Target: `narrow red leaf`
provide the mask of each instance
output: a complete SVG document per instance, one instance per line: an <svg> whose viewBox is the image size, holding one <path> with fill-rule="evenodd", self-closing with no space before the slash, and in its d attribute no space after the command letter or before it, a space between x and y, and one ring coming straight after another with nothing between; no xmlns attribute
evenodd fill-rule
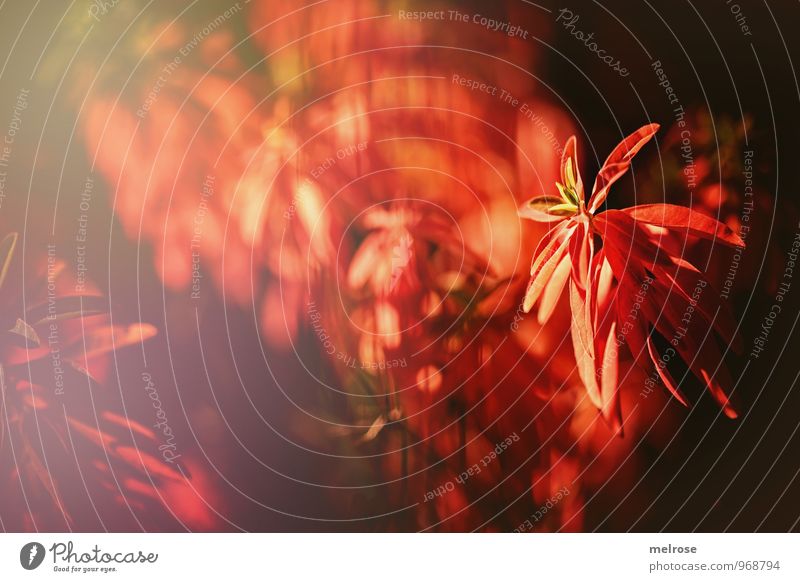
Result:
<svg viewBox="0 0 800 582"><path fill-rule="evenodd" d="M587 305L576 286L575 281L570 281L571 330L572 341L579 375L593 404L598 408L602 408L602 400L597 382L594 349L594 341L592 329L587 326L586 319Z"/></svg>
<svg viewBox="0 0 800 582"><path fill-rule="evenodd" d="M577 226L570 239L570 246L569 250L572 263L572 277L581 290L587 289L590 274L589 270L592 263L593 251L593 235L590 230L588 222L582 220Z"/></svg>
<svg viewBox="0 0 800 582"><path fill-rule="evenodd" d="M594 280L596 283L596 288L594 296L596 314L603 313L607 313L611 302L615 298L613 293L615 284L613 272L611 267L605 255L605 249L601 249L595 256Z"/></svg>
<svg viewBox="0 0 800 582"><path fill-rule="evenodd" d="M651 299L654 304L665 306L659 313L657 324L652 313L647 314L648 319L655 323L657 331L670 342L670 346L684 362L695 376L704 383L729 417L734 418L735 411L723 386L729 386L733 383L723 363L723 357L714 334L707 333L711 324L696 310L688 324L683 321L689 302L675 293L668 295L668 289L654 284ZM706 370L716 370L716 377L711 377ZM660 373L665 370L658 366L658 362L654 360Z"/></svg>
<svg viewBox="0 0 800 582"><path fill-rule="evenodd" d="M531 269L531 278L523 304L523 310L528 313L540 296L567 249L570 237L563 235L566 229L558 228L547 242L541 252L535 255Z"/></svg>
<svg viewBox="0 0 800 582"><path fill-rule="evenodd" d="M716 241L734 247L744 246L744 241L726 225L713 218L685 207L666 204L638 205L621 211L637 220L675 231L684 236L691 235Z"/></svg>
<svg viewBox="0 0 800 582"><path fill-rule="evenodd" d="M601 206L607 197L610 186L620 178L628 169L632 159L645 144L654 136L660 126L654 123L640 128L621 141L610 154L598 174L592 190L592 194L588 206L588 211L594 213Z"/></svg>
<svg viewBox="0 0 800 582"><path fill-rule="evenodd" d="M666 386L679 402L688 408L688 401L679 388L663 362L662 357L657 351L652 339L649 336L646 341L649 354L658 374Z"/></svg>
<svg viewBox="0 0 800 582"><path fill-rule="evenodd" d="M727 308L718 299L718 295L710 284L706 282L704 287L699 286L700 282L704 280L701 273L691 264L675 257L676 263L674 268L666 268L660 265L654 267L654 273L676 292L685 302L690 304L694 301L697 312L709 326L713 326L722 339L736 351L741 351L742 343L741 335L737 331Z"/></svg>
<svg viewBox="0 0 800 582"><path fill-rule="evenodd" d="M618 351L615 340L617 327L615 321L609 316L610 325L605 326L608 330L603 336L602 363L600 374L600 390L602 405L601 410L605 419L609 422L614 430L619 430L621 426L621 411L618 405L618 368L619 364L618 357Z"/></svg>
<svg viewBox="0 0 800 582"><path fill-rule="evenodd" d="M723 409L723 411L728 418L735 419L738 417L738 413L727 394L723 389L719 382L704 369L700 369L702 377L713 396Z"/></svg>
<svg viewBox="0 0 800 582"><path fill-rule="evenodd" d="M537 320L540 325L544 325L550 318L560 298L571 271L571 264L567 257L563 257L556 268L551 277L542 294L537 316Z"/></svg>
<svg viewBox="0 0 800 582"><path fill-rule="evenodd" d="M631 267L645 267L659 262L670 264L670 259L666 252L659 247L642 225L623 211L615 210L609 210L593 218L594 227L599 231L604 242L604 247L609 249L608 257L610 261L612 252L617 253L623 260L622 264L611 263L616 278L621 279Z"/></svg>

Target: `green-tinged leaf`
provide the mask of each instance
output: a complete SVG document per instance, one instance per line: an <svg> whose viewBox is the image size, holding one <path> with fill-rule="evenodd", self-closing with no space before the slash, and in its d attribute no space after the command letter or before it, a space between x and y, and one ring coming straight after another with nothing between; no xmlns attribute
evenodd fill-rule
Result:
<svg viewBox="0 0 800 582"><path fill-rule="evenodd" d="M525 218L539 222L554 222L562 220L570 216L574 215L578 208L573 205L565 204L563 200L557 197L544 195L533 198L526 202L519 208L518 213L520 217Z"/></svg>
<svg viewBox="0 0 800 582"><path fill-rule="evenodd" d="M576 179L574 173L573 162L572 158L567 158L565 168L565 173L566 185L567 189L575 191L576 186Z"/></svg>
<svg viewBox="0 0 800 582"><path fill-rule="evenodd" d="M567 215L571 215L577 212L579 208L575 205L570 203L563 204L558 204L549 208L549 212L554 214L563 213Z"/></svg>
<svg viewBox="0 0 800 582"><path fill-rule="evenodd" d="M576 197L583 197L583 183L577 167L577 141L575 136L571 136L566 143L562 155L560 171L562 182L575 192Z"/></svg>
<svg viewBox="0 0 800 582"><path fill-rule="evenodd" d="M556 186L564 202L569 203L571 202L571 200L566 188L560 182L556 182Z"/></svg>
<svg viewBox="0 0 800 582"><path fill-rule="evenodd" d="M556 182L557 189L558 189L561 196L565 203L576 207L576 211L579 204L579 195L575 192L574 187L565 186L558 182Z"/></svg>

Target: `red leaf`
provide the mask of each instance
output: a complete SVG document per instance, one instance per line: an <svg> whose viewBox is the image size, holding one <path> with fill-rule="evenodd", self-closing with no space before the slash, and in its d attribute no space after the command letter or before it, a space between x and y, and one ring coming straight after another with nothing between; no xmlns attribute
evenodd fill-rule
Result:
<svg viewBox="0 0 800 582"><path fill-rule="evenodd" d="M713 218L685 207L665 204L653 204L649 205L641 205L622 210L626 214L632 217L636 220L675 231L683 235L691 235L720 242L733 247L741 247L745 245L744 241L727 226Z"/></svg>
<svg viewBox="0 0 800 582"><path fill-rule="evenodd" d="M589 270L592 263L593 251L594 247L593 242L594 235L590 230L588 222L582 220L578 225L571 237L569 251L572 264L572 278L581 290L588 289Z"/></svg>
<svg viewBox="0 0 800 582"><path fill-rule="evenodd" d="M589 311L587 303L576 286L575 282L571 279L570 284L571 328L571 334L578 372L590 398L596 407L602 408L602 400L597 383L594 348L594 336L593 331L587 322L587 312Z"/></svg>
<svg viewBox="0 0 800 582"><path fill-rule="evenodd" d="M617 326L612 314L608 314L607 333L603 334L602 365L600 372L600 391L602 404L601 411L605 419L609 422L615 431L620 429L622 424L618 395L618 351L615 339Z"/></svg>
<svg viewBox="0 0 800 582"><path fill-rule="evenodd" d="M681 297L687 304L695 300L697 311L709 327L711 324L723 340L737 352L741 351L742 345L742 339L735 327L729 309L717 299L718 295L710 284L706 282L704 287L700 288L700 293L694 293L700 282L704 280L701 272L694 266L680 258L674 257L675 267L669 268L659 265L654 267L654 274L659 278L665 280Z"/></svg>
<svg viewBox="0 0 800 582"><path fill-rule="evenodd" d="M598 174L593 187L588 207L589 212L594 213L603 203L607 197L610 186L620 178L628 169L633 157L653 136L658 130L660 126L654 123L640 128L622 140L610 154Z"/></svg>
<svg viewBox="0 0 800 582"><path fill-rule="evenodd" d="M542 294L537 316L537 320L541 326L548 321L554 310L562 293L569 276L571 269L571 264L568 257L563 257L556 268L551 277Z"/></svg>
<svg viewBox="0 0 800 582"><path fill-rule="evenodd" d="M595 315L607 312L614 297L613 293L615 282L612 268L606 258L604 249L601 248L594 258L595 265L593 269L593 279L596 287L594 299L595 303Z"/></svg>
<svg viewBox="0 0 800 582"><path fill-rule="evenodd" d="M543 249L535 257L531 269L531 278L523 304L523 311L529 312L543 291L567 249L569 238L564 236L565 228L558 227Z"/></svg>
<svg viewBox="0 0 800 582"><path fill-rule="evenodd" d="M650 236L639 224L623 211L615 210L610 210L597 215L593 220L593 224L598 231L605 244L615 251L625 255L626 262L640 259L647 262L651 262L655 260L665 260L664 253L659 253L659 249L653 242ZM620 277L624 274L615 270L615 274Z"/></svg>
<svg viewBox="0 0 800 582"><path fill-rule="evenodd" d="M666 364L662 364L662 356L657 352L654 344L651 338L649 336L646 341L649 354L658 374L671 393L685 406L689 406L688 401L679 388L671 375L667 369Z"/></svg>
<svg viewBox="0 0 800 582"><path fill-rule="evenodd" d="M711 376L706 369L700 369L702 377L713 396L722 407L724 412L728 418L735 419L738 417L738 413L732 404L730 399L715 377Z"/></svg>
<svg viewBox="0 0 800 582"><path fill-rule="evenodd" d="M730 386L732 381L723 362L723 357L714 334L709 332L710 324L697 309L689 322L683 329L686 310L689 302L676 293L668 294L669 289L656 283L652 286L650 299L644 303L642 309L661 335L669 341L670 347L685 363L694 375L704 383L729 417L735 418L736 413L723 386ZM653 361L671 392L676 386L664 366L659 367L659 361L654 357ZM648 309L648 304L662 306L659 313L654 313L652 309ZM716 377L711 377L707 370L716 370Z"/></svg>

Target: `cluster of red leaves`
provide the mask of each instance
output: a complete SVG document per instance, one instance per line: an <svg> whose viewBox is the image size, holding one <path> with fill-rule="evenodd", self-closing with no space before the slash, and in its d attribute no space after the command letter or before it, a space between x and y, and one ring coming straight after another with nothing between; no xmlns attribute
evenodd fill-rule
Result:
<svg viewBox="0 0 800 582"><path fill-rule="evenodd" d="M110 352L138 344L156 334L156 329L147 324L120 325L108 323L106 300L97 294L77 295L62 292L74 285L61 261L49 254L26 271L17 248L17 234L9 234L0 243L0 298L3 332L0 347L0 460L4 495L0 507L3 528L14 530L48 529L55 530L82 526L74 518L85 510L88 496L98 519L119 523L116 515L96 513L115 506L119 510L145 509L148 503L162 503L157 490L185 481L177 470L157 457L157 441L152 430L120 413L102 406L102 396L96 392L107 377Z"/></svg>
<svg viewBox="0 0 800 582"><path fill-rule="evenodd" d="M562 197L536 196L520 208L520 215L531 220L557 224L534 257L524 307L527 312L539 301L539 320L546 321L568 279L569 283L572 340L580 376L592 401L615 426L621 427L622 419L618 396L618 347L626 342L636 360L649 357L667 388L683 405L688 403L669 367L670 353L677 353L688 369L706 385L729 417L737 415L728 395L732 383L723 361L723 353L740 347L741 341L729 314L722 307L718 292L709 292L702 270L685 259L688 239L698 238L737 248L745 244L729 227L691 208L666 204L638 205L628 209L599 212L613 184L628 171L633 156L651 139L659 127L651 123L628 136L612 151L599 171L587 203L580 174L574 136L569 140L561 163L561 181L557 185Z"/></svg>

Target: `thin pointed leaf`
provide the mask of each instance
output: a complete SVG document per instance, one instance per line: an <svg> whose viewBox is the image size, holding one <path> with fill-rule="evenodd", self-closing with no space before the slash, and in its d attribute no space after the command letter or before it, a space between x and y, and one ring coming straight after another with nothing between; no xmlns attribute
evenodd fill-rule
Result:
<svg viewBox="0 0 800 582"><path fill-rule="evenodd" d="M655 134L659 130L659 125L654 123L641 127L621 141L610 154L598 174L594 184L588 206L589 212L594 213L602 206L608 194L610 186L626 173L631 164L631 160L638 152Z"/></svg>
<svg viewBox="0 0 800 582"><path fill-rule="evenodd" d="M564 202L568 203L572 203L572 198L568 192L568 191L560 182L556 182L556 186Z"/></svg>
<svg viewBox="0 0 800 582"><path fill-rule="evenodd" d="M571 264L567 257L563 257L554 271L542 294L537 316L537 320L540 325L544 325L550 318L563 292L564 287L569 277L571 270Z"/></svg>
<svg viewBox="0 0 800 582"><path fill-rule="evenodd" d="M657 351L651 337L647 337L647 344L648 352L658 374L668 389L680 403L687 407L689 406L688 401L667 369L666 365L662 364L662 357Z"/></svg>
<svg viewBox="0 0 800 582"><path fill-rule="evenodd" d="M593 404L598 408L602 408L602 400L597 382L592 330L587 326L586 319L587 306L584 300L572 279L570 283L571 331L572 341L579 375Z"/></svg>
<svg viewBox="0 0 800 582"><path fill-rule="evenodd" d="M710 284L706 282L704 287L700 288L700 294L695 293L700 281L705 281L702 273L695 267L686 261L675 257L675 267L667 268L660 265L654 267L654 272L657 277L661 278L688 303L694 301L698 312L708 324L713 326L722 339L737 352L741 351L742 345L742 339L733 322L732 317L725 305L718 300L718 294L714 291Z"/></svg>
<svg viewBox="0 0 800 582"><path fill-rule="evenodd" d="M738 417L738 413L735 407L732 405L731 400L715 377L711 376L706 369L701 369L700 371L703 380L715 399L720 405L728 418L735 419Z"/></svg>
<svg viewBox="0 0 800 582"><path fill-rule="evenodd" d="M548 212L552 214L558 214L563 213L569 216L574 214L578 211L578 207L571 203L561 203L563 204L558 204L549 208Z"/></svg>
<svg viewBox="0 0 800 582"><path fill-rule="evenodd" d="M29 309L26 314L25 320L36 326L48 321L61 320L95 315L108 312L108 304L106 298L99 296L67 296L47 301Z"/></svg>
<svg viewBox="0 0 800 582"><path fill-rule="evenodd" d="M65 357L64 360L66 362L71 366L71 368L83 376L84 376L92 383L90 384L99 385L99 380L92 375L90 371L75 360Z"/></svg>
<svg viewBox="0 0 800 582"><path fill-rule="evenodd" d="M574 191L577 185L576 178L574 172L575 170L573 160L571 157L566 160L565 175L565 184L569 189Z"/></svg>
<svg viewBox="0 0 800 582"><path fill-rule="evenodd" d="M578 169L577 150L577 142L574 135L568 139L563 151L561 163L561 180L563 184L568 185L571 183L574 185L574 190L579 197L582 197L583 191L583 183Z"/></svg>
<svg viewBox="0 0 800 582"><path fill-rule="evenodd" d="M566 252L569 242L569 237L554 236L540 253L536 257L533 262L531 270L531 279L523 303L523 310L528 313L540 296L560 261Z"/></svg>
<svg viewBox="0 0 800 582"><path fill-rule="evenodd" d="M155 434L150 428L145 426L140 423L125 416L120 415L110 411L104 411L101 416L109 422L115 424L128 430L128 431L137 433L142 436L151 440L155 440Z"/></svg>
<svg viewBox="0 0 800 582"><path fill-rule="evenodd" d="M744 241L726 225L709 216L682 206L663 204L638 205L622 211L636 220L671 230L684 236L691 235L706 239L718 241L723 244L734 247L741 247L745 245Z"/></svg>
<svg viewBox="0 0 800 582"><path fill-rule="evenodd" d="M602 337L604 343L602 352L603 356L600 374L600 392L602 404L601 411L604 417L611 425L614 430L619 430L621 426L621 411L618 405L618 392L619 364L617 347L615 342L616 334L616 321L609 315L610 324L606 326L608 330Z"/></svg>
<svg viewBox="0 0 800 582"><path fill-rule="evenodd" d="M149 324L136 323L129 326L106 326L88 330L77 340L64 349L63 356L70 359L87 359L132 345L141 343L157 334L157 329Z"/></svg>
<svg viewBox="0 0 800 582"><path fill-rule="evenodd" d="M613 293L615 285L614 275L610 264L605 255L605 249L601 248L595 256L593 261L597 264L594 269L595 293L594 299L595 303L595 311L596 317L603 313L607 312L614 297Z"/></svg>
<svg viewBox="0 0 800 582"><path fill-rule="evenodd" d="M628 330L624 337L627 344L636 364L648 372L651 370L649 366L650 359L646 343L648 335L648 330L643 318L639 317L630 322L628 319L630 314L629 307L619 300L616 300L616 307L617 318L620 323L624 321L629 324L626 328ZM633 286L626 280L621 280L619 287L618 299L622 297L632 297L635 292L632 288Z"/></svg>
<svg viewBox="0 0 800 582"><path fill-rule="evenodd" d="M572 278L582 291L588 288L589 272L592 261L594 244L593 235L590 230L588 222L580 222L570 238L570 245L569 250L572 263Z"/></svg>

